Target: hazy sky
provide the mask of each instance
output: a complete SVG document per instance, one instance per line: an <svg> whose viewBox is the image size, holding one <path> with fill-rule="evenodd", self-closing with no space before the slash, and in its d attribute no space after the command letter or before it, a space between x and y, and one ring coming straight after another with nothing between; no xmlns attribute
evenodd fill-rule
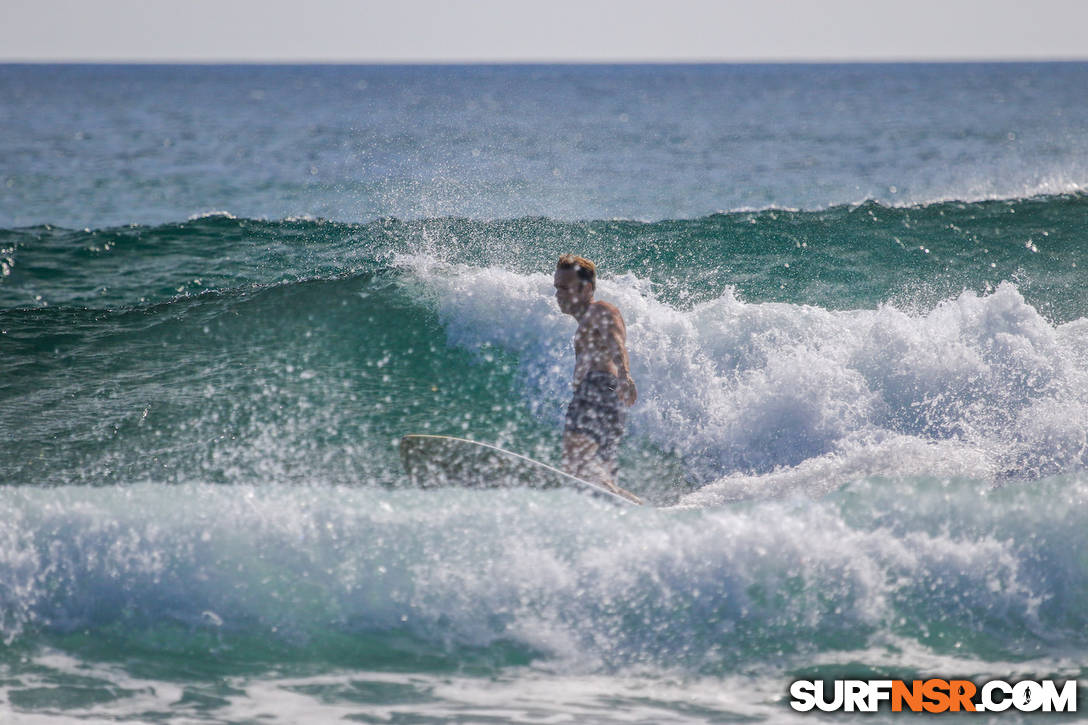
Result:
<svg viewBox="0 0 1088 725"><path fill-rule="evenodd" d="M763 0L758 2L675 0L306 0L0 0L0 60L409 62L416 61L638 61L1088 59L1088 0Z"/></svg>

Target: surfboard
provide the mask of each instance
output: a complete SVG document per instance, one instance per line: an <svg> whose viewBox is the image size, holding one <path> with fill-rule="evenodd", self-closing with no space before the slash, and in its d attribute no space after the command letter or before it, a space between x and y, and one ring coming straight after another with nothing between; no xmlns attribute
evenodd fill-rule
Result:
<svg viewBox="0 0 1088 725"><path fill-rule="evenodd" d="M496 446L466 439L439 435L406 435L400 440L399 451L404 468L414 485L426 488L452 486L491 488L514 486L526 486L536 488L574 488L627 504L641 505L642 501L635 495L623 489L616 493L603 486L574 476L554 467Z"/></svg>

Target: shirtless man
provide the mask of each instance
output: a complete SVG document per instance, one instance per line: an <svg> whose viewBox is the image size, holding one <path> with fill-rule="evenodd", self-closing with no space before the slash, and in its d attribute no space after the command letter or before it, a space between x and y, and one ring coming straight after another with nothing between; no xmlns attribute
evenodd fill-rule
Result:
<svg viewBox="0 0 1088 725"><path fill-rule="evenodd" d="M617 493L626 493L616 486L618 442L624 431L626 408L637 400L636 386L630 376L625 324L618 309L610 303L594 300L596 269L594 263L581 257L568 254L559 258L554 276L555 293L560 311L574 317L579 323L574 339L576 358L573 381L574 393L567 410L563 446L563 467L571 474L603 485Z"/></svg>

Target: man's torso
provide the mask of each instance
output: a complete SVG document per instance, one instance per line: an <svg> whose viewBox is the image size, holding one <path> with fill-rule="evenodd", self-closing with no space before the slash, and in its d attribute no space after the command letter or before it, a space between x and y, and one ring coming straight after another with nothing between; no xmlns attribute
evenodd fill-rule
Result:
<svg viewBox="0 0 1088 725"><path fill-rule="evenodd" d="M621 315L616 307L604 301L594 301L580 322L574 340L576 358L573 384L576 389L590 371L601 371L618 378L620 374L620 363L626 356L626 329Z"/></svg>

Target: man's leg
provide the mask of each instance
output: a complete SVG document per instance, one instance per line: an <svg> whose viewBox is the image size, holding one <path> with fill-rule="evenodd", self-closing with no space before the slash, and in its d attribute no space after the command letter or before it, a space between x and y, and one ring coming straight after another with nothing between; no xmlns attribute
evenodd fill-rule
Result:
<svg viewBox="0 0 1088 725"><path fill-rule="evenodd" d="M601 460L597 454L599 445L593 438L583 433L567 431L564 433L563 448L563 468L569 473L579 478L599 484L614 492L618 492L608 465L605 461Z"/></svg>

